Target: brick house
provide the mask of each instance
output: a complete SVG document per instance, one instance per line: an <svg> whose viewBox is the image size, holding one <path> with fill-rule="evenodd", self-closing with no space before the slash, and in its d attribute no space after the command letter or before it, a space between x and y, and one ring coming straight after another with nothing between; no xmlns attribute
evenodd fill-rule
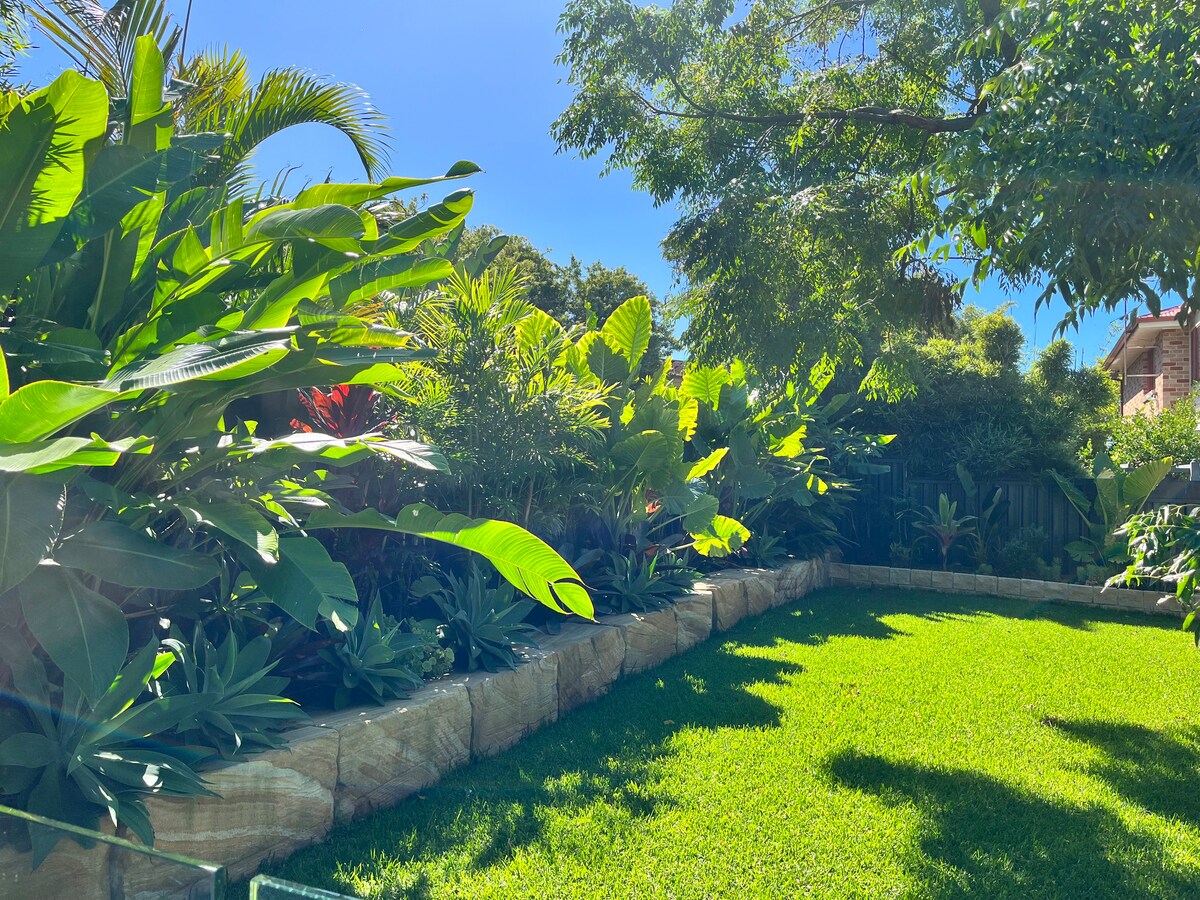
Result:
<svg viewBox="0 0 1200 900"><path fill-rule="evenodd" d="M1122 414L1129 415L1144 409L1152 414L1156 414L1186 395L1200 378L1200 328L1185 327L1176 319L1180 306L1162 310L1159 316L1147 315L1140 316L1130 322L1104 361L1104 367L1120 383Z"/></svg>

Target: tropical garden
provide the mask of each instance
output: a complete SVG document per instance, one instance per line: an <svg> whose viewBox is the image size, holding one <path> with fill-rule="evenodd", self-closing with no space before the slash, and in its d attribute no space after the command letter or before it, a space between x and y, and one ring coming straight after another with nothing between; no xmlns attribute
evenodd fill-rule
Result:
<svg viewBox="0 0 1200 900"><path fill-rule="evenodd" d="M1158 502L1180 464L1200 456L1195 403L1188 398L1157 417L1123 417L1108 373L1076 362L1069 328L1133 302L1155 312L1177 301L1187 326L1200 306L1200 20L1194 1L1120 0L797 2L570 0L557 21L571 102L548 128L560 150L597 158L679 216L662 244L682 288L660 300L627 268L567 261L471 217L480 166L450 150L439 173L392 174L381 116L357 88L294 66L256 75L251 58L229 47L195 50L166 0L0 2L0 805L154 844L147 798L210 796L206 770L285 745L287 730L335 709L392 704L447 673L507 670L566 621L665 609L709 573L822 557L1035 579L1135 585L1174 596L1200 641L1200 508ZM346 828L289 864L288 877L369 896L545 895L694 896L890 893L920 896L1191 896L1200 886L1198 655L1169 620L931 594L837 591L771 613L618 688L504 755L454 775L415 800ZM292 186L252 168L256 147L299 124L333 129L353 146L363 178ZM969 301L988 278L1065 310L1057 339L1031 354L1010 305L987 311ZM1032 485L1070 512L1071 528L1016 513L1016 483ZM4 839L42 864L61 839L56 830L4 825ZM65 61L45 85L27 82L28 61L49 47ZM904 482L932 485L923 504Z"/></svg>

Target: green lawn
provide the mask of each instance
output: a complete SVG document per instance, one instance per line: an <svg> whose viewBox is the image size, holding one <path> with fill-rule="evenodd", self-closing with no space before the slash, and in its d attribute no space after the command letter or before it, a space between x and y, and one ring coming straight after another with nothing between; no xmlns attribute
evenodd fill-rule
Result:
<svg viewBox="0 0 1200 900"><path fill-rule="evenodd" d="M365 897L567 898L1018 897L1200 897L1200 656L1174 621L1074 608L913 592L829 590L740 626L645 675L622 682L605 699L573 713L500 757L462 770L402 805L347 827L274 869L282 877Z"/></svg>

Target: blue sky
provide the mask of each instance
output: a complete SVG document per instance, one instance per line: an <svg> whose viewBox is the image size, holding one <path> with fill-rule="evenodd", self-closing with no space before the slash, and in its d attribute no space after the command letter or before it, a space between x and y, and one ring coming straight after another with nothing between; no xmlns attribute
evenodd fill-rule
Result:
<svg viewBox="0 0 1200 900"><path fill-rule="evenodd" d="M505 231L525 235L561 263L570 257L630 268L661 298L675 290L675 278L658 247L675 218L673 208L655 208L647 195L634 190L624 171L601 177L602 161L557 153L548 128L572 97L564 72L553 62L562 45L555 26L565 0L457 0L437 3L372 0L194 0L188 48L227 44L244 49L256 74L277 66L299 66L361 86L391 121L394 175L440 174L458 159L471 159L486 171L470 180L477 193L473 224L491 223ZM269 180L282 168L299 165L288 184L297 188L303 179L357 180L363 175L348 141L331 129L309 126L289 130L263 145L256 160L261 176ZM1009 297L997 285L987 285L981 293L968 292L967 301L990 308L1010 298L1031 347L1047 344L1062 308L1045 309L1034 320L1033 293ZM1078 335L1069 335L1090 363L1110 341L1108 316L1090 319ZM27 77L37 83L52 75L60 62L53 53L35 53L24 69ZM187 0L167 0L182 22Z"/></svg>

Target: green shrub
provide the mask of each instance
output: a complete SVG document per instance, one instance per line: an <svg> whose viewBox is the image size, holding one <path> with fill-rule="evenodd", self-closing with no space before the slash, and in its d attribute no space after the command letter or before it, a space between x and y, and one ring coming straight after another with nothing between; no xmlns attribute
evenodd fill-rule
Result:
<svg viewBox="0 0 1200 900"><path fill-rule="evenodd" d="M414 595L430 598L441 612L443 620L437 627L438 634L444 645L452 650L454 659L469 672L481 668L494 672L501 667L516 668L517 659L513 644L532 644L529 634L533 629L523 621L533 608L533 603L516 599L511 584L489 585L490 579L473 563L464 578L447 573L441 580L430 575L413 586Z"/></svg>
<svg viewBox="0 0 1200 900"><path fill-rule="evenodd" d="M1194 391L1155 415L1142 411L1129 416L1115 418L1110 425L1109 453L1116 464L1138 466L1168 457L1179 463L1186 463L1194 459L1200 459L1200 414L1197 410L1200 394Z"/></svg>
<svg viewBox="0 0 1200 900"><path fill-rule="evenodd" d="M994 567L996 574L1005 577L1052 580L1058 575L1045 561L1043 556L1048 542L1047 532L1039 526L1027 526L1017 530L1007 541L1003 542Z"/></svg>

